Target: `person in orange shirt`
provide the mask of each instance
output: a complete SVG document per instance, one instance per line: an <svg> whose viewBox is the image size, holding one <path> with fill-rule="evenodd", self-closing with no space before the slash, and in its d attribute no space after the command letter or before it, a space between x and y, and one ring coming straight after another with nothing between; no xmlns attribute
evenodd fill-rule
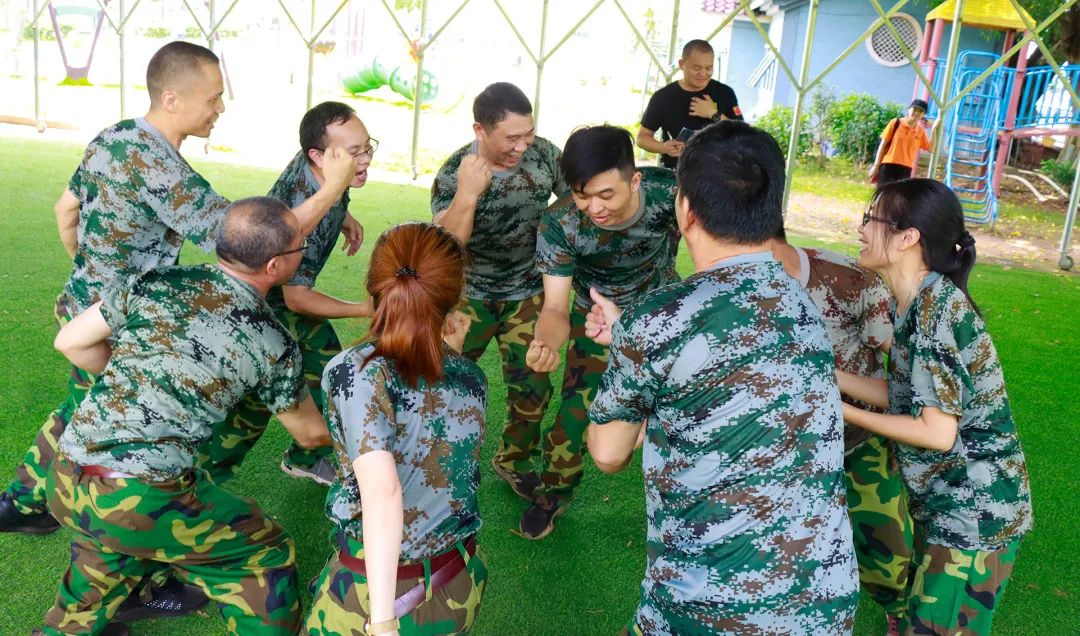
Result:
<svg viewBox="0 0 1080 636"><path fill-rule="evenodd" d="M929 151L931 147L930 139L921 123L927 110L927 102L916 98L910 104L907 116L893 119L882 132L874 163L870 170L869 177L871 181L880 185L911 177L913 168L917 162L919 150Z"/></svg>

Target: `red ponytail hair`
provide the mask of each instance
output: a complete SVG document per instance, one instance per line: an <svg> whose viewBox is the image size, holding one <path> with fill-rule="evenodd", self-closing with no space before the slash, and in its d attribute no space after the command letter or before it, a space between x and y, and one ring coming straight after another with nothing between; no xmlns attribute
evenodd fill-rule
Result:
<svg viewBox="0 0 1080 636"><path fill-rule="evenodd" d="M443 379L443 327L446 316L458 304L462 292L465 255L464 247L454 235L442 227L428 223L410 222L393 227L383 233L374 245L366 286L376 308L368 336L376 345L371 357L381 356L394 361L397 370L408 384L415 388L420 377L432 384Z"/></svg>

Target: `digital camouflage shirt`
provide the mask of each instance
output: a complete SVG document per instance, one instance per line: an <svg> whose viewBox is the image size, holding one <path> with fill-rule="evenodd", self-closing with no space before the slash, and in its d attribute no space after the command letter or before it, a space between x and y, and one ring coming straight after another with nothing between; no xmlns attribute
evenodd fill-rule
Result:
<svg viewBox="0 0 1080 636"><path fill-rule="evenodd" d="M822 314L835 356L835 362L838 369L861 376L884 378L884 355L881 348L892 336L893 329L891 320L892 294L878 275L857 266L855 259L826 250L806 249L796 247L800 262L800 282ZM845 428L845 450L852 450L872 435L866 429L848 424Z"/></svg>
<svg viewBox="0 0 1080 636"><path fill-rule="evenodd" d="M348 187L340 200L335 203L306 238L306 245L302 253L300 262L295 272L286 285L297 285L311 288L331 255L336 244L348 211L350 200ZM294 209L316 194L321 187L307 162L305 155L301 150L291 161L268 192L268 196L281 200L289 207ZM284 298L280 287L274 287L267 295L268 302L275 308L285 307Z"/></svg>
<svg viewBox="0 0 1080 636"><path fill-rule="evenodd" d="M60 440L60 449L79 465L100 465L150 481L166 481L193 467L195 451L213 433L213 428L247 393L252 392L274 413L294 410L307 395L298 347L256 289L212 265L159 268L133 281L131 287L112 291L102 299L101 312L115 337L111 360L78 408Z"/></svg>
<svg viewBox="0 0 1080 636"><path fill-rule="evenodd" d="M674 267L680 236L675 215L675 173L663 168L648 167L640 169L639 209L622 227L601 227L592 222L587 214L579 210L572 199L548 209L543 215L538 235L536 261L541 274L562 277L572 277L578 307L587 310L592 304L589 293L590 286L623 308L647 291L680 280Z"/></svg>
<svg viewBox="0 0 1080 636"><path fill-rule="evenodd" d="M844 493L841 402L834 376L833 352L819 314L804 290L765 252L726 258L711 269L650 293L626 309L614 329L608 366L588 415L594 423L647 421L643 465L648 519L647 566L636 621L646 634L849 634L858 600L858 577Z"/></svg>
<svg viewBox="0 0 1080 636"><path fill-rule="evenodd" d="M230 201L215 193L208 183L152 125L141 119L124 120L100 132L87 146L84 157L67 187L80 202L77 250L65 292L75 313L83 312L107 292L126 287L138 276L157 267L176 265L185 238L207 253L214 249L217 228Z"/></svg>
<svg viewBox="0 0 1080 636"><path fill-rule="evenodd" d="M538 224L552 194L561 197L569 193L562 179L558 163L561 151L545 138L536 137L534 143L525 151L519 164L513 171L494 172L489 188L478 198L472 234L466 246L470 256L464 291L466 298L489 300L521 300L537 294L542 290L541 276L535 265ZM431 190L431 207L433 215L447 209L453 200L457 190L457 172L463 157L477 152L475 142L462 147L450 156L438 171Z"/></svg>
<svg viewBox="0 0 1080 636"><path fill-rule="evenodd" d="M362 542L363 529L359 488L352 468L354 459L374 451L388 451L393 455L401 487L404 515L401 560L420 560L434 556L476 533L481 525L477 496L480 476L478 454L481 446L486 407L487 381L477 364L448 349L443 359L445 379L432 386L421 379L417 388L412 388L397 374L393 362L381 357L372 358L365 366L364 362L374 351L374 344L363 343L341 353L328 363L323 375L323 391L328 395L326 416L333 444L339 460L340 472L327 497L326 512L347 538Z"/></svg>
<svg viewBox="0 0 1080 636"><path fill-rule="evenodd" d="M928 543L961 549L996 550L1027 532L1032 526L1029 477L1012 416L999 360L984 323L960 289L938 273L927 274L909 308L898 318L890 353L889 401L891 413L917 417L924 407L935 407L958 418L958 433L953 448L943 452L895 443L897 458L908 489L911 515Z"/></svg>

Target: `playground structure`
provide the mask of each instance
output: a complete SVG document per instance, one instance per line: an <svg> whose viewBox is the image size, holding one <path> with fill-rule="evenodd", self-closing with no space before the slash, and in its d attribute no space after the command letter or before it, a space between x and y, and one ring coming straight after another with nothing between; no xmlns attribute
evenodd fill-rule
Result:
<svg viewBox="0 0 1080 636"><path fill-rule="evenodd" d="M1037 25L1015 0L948 0L936 10L934 37L924 41L918 62L890 19L912 0L898 0L886 11L879 0L867 0L879 16L856 40L812 78L809 63L821 0L804 0L808 6L805 43L799 65L788 64L761 22L773 0L721 0L729 11L712 31L703 36L704 25L696 24L694 36L711 41L739 15L749 20L791 84L795 99L783 202L786 211L793 176L804 105L811 92L869 38L886 28L919 78L934 116L942 112L946 121L966 103L971 119L956 117L949 146L964 151L951 153L950 166L957 158L957 175L968 160L964 173L990 173L988 165L1000 155L988 146L1001 144L1001 136L993 125L968 125L1012 119L1009 126L1001 126L1006 142L1020 136L1040 134L1034 121L1015 118L1022 108L1009 108L1016 91L1031 96L1037 87L1020 79L1006 86L992 79L988 88L980 88L1012 58L1034 41L1046 57L1049 70L1016 68L1002 71L1006 83L1010 72L1035 82L1037 77L1056 77L1074 116L1080 109L1080 100L1070 75L1075 70L1062 71L1039 35L1080 0L1065 0ZM563 7L568 12L580 11L581 18L552 46L548 39L549 0L536 2L541 20L527 22L528 30L538 29L539 47L533 48L499 0L490 0L537 69L532 99L538 128L541 120L544 65L604 4L613 5L643 50L669 81L674 78L681 0L671 0L672 12L670 39L666 57L657 54L628 12L624 0L591 0L580 6ZM429 10L437 4L427 0L415 0L419 29L407 29L388 0L322 0L332 8L325 21L316 19L317 0L310 0L310 21L302 20L281 0L278 5L308 50L307 71L307 105L311 106L315 55L322 43L319 38L349 2L381 4L408 45L416 62L414 86L423 87L425 53L471 1L477 4L484 0L460 0L456 3L437 3L444 22L433 30L428 25ZM973 18L972 26L1007 29L1004 55L993 61L968 55L960 65L959 34L967 16L996 15L1010 6L1020 22L1002 25ZM96 0L118 41L120 58L119 104L121 117L126 117L124 57L125 25L142 0ZM216 34L240 0L203 0L209 16L200 16L188 1L181 0L211 49L215 48ZM41 119L38 23L49 3L39 0L30 0L34 53L34 120L41 131L46 123ZM1060 247L1059 267L1072 268L1072 258L1068 254L1080 196L1080 170L1071 190ZM423 90L413 90L411 165L416 178ZM970 211L983 216L996 214L996 202L974 196L995 190L984 182L972 183ZM934 129L929 173L934 174L941 159L941 125ZM938 57L945 20L951 10L953 17L948 52L944 58ZM962 70L967 65L974 71L987 62L991 62L973 77ZM982 103L1000 101L996 108Z"/></svg>
<svg viewBox="0 0 1080 636"><path fill-rule="evenodd" d="M407 65L399 65L391 70L384 65L377 55L351 73L343 73L340 78L342 87L351 94L357 95L386 85L410 102L418 99L421 104L431 103L438 95L439 87L437 78L428 70L421 70L420 93L416 93L416 78L408 76L410 70Z"/></svg>
<svg viewBox="0 0 1080 636"><path fill-rule="evenodd" d="M937 103L931 100L926 120L935 121L943 117L946 151L945 182L961 197L968 222L993 224L997 219L999 190L1011 141L1019 138L1046 135L1080 136L1080 107L1074 108L1065 89L1054 84L1055 68L1049 65L1027 68L1027 57L1022 49L1016 54L1014 67L995 63L1000 59L1008 59L1017 36L1022 37L1032 20L1023 9L1000 0L970 0L963 6L963 25L1004 32L1002 55L972 51L960 51L951 56L956 60L950 76L938 72L947 62L939 53L946 23L950 23L957 10L955 0L950 0L928 13L926 31L933 34L924 40L919 62L931 86L916 84L915 95L927 100L933 92L957 101L955 109L942 115ZM1080 86L1080 66L1066 66L1062 71L1069 87Z"/></svg>

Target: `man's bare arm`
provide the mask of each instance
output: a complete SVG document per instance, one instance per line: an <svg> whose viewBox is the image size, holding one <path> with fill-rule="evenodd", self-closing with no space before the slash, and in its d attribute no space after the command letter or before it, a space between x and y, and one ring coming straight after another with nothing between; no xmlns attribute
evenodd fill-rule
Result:
<svg viewBox="0 0 1080 636"><path fill-rule="evenodd" d="M77 251L77 231L80 206L80 202L70 190L65 190L55 205L54 210L60 239L69 256L73 259Z"/></svg>

